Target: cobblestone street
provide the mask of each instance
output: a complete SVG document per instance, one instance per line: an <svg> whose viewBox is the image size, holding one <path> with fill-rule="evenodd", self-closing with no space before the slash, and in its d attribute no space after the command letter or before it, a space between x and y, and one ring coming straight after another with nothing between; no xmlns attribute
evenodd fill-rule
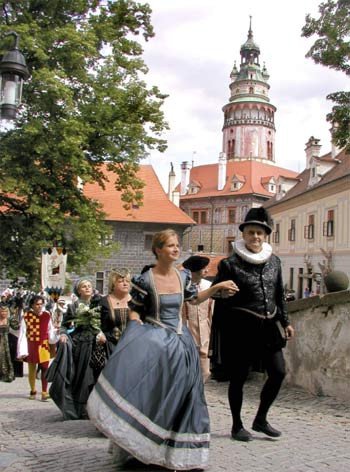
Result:
<svg viewBox="0 0 350 472"><path fill-rule="evenodd" d="M269 417L272 424L283 431L283 436L276 441L253 431L254 440L246 444L230 440L231 421L226 396L227 384L210 381L205 388L210 411L212 430L210 472L232 471L237 472L311 472L344 472L350 470L350 406L326 397L313 397L302 391L285 386L274 406ZM9 384L0 383L0 471L5 472L56 472L66 470L99 472L107 472L115 470L108 452L108 442L89 421L62 421L60 413L52 402L31 401L26 398L28 394L27 378L25 377ZM258 402L258 396L262 378L257 376L246 385L244 408L245 425L249 430ZM151 468L137 469L151 471Z"/></svg>

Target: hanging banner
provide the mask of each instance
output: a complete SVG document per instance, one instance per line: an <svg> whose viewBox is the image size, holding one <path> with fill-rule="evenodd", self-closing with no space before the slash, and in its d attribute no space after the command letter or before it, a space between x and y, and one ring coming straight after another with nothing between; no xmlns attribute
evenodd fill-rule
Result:
<svg viewBox="0 0 350 472"><path fill-rule="evenodd" d="M67 254L65 248L55 247L42 250L42 256L41 279L42 290L45 290L55 301L63 291L65 286L65 278L67 259Z"/></svg>

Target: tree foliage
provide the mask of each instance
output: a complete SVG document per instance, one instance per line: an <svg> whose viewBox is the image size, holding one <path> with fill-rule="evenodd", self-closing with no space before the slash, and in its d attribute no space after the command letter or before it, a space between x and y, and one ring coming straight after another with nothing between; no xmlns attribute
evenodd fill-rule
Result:
<svg viewBox="0 0 350 472"><path fill-rule="evenodd" d="M32 280L38 275L40 250L56 241L67 248L70 269L77 270L102 251L100 241L109 235L103 211L96 201L87 199L78 187L78 181L95 182L103 188L105 179L103 163L116 173L116 188L121 191L126 206L141 202L143 182L135 177L140 161L152 149L165 150L165 142L160 136L167 127L161 108L165 97L156 87L148 87L143 79L148 70L142 59L142 45L137 36L141 34L146 41L154 35L150 19L151 11L149 6L132 0L25 0L19 1L0 1L0 36L13 30L20 35L20 49L25 57L31 76L24 86L23 101L18 117L11 128L0 131L0 267L11 276L25 276ZM2 53L11 48L11 38L3 38L1 42Z"/></svg>
<svg viewBox="0 0 350 472"><path fill-rule="evenodd" d="M302 36L309 37L315 35L319 36L308 52L306 57L311 57L315 62L350 75L350 0L329 0L320 4L319 9L320 16L317 20L309 15L306 16L306 23L302 30ZM336 124L336 130L333 137L336 144L342 148L344 147L350 150L350 92L346 91L340 91L328 95L327 98L333 102L332 112L327 115L327 120Z"/></svg>

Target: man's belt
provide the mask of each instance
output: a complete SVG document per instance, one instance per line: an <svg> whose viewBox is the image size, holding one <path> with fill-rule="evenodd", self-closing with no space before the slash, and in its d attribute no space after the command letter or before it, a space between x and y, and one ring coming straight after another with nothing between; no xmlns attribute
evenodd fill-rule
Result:
<svg viewBox="0 0 350 472"><path fill-rule="evenodd" d="M260 319L273 319L275 316L277 312L277 305L272 313L267 312L266 315L263 315L252 310L246 308L240 307L234 307L235 310L237 310L248 313Z"/></svg>

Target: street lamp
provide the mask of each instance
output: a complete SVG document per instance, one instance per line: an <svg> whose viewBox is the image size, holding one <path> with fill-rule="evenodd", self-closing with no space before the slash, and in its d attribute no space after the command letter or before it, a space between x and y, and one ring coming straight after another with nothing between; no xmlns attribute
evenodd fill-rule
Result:
<svg viewBox="0 0 350 472"><path fill-rule="evenodd" d="M23 82L25 80L29 77L29 73L24 56L18 49L19 36L16 32L10 31L5 36L12 35L15 37L15 45L10 51L5 52L0 62L0 113L1 119L11 120L15 119L18 108L21 102Z"/></svg>

